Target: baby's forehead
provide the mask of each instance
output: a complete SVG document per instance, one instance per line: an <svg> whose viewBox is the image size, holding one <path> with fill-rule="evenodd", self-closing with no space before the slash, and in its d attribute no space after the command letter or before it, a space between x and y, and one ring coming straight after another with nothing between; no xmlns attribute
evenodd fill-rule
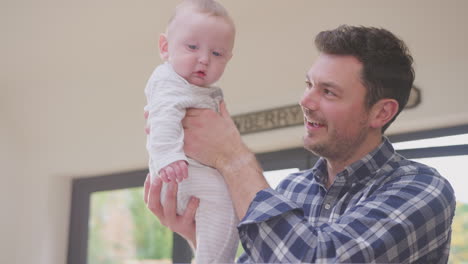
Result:
<svg viewBox="0 0 468 264"><path fill-rule="evenodd" d="M235 26L232 20L229 16L218 15L213 13L195 9L184 9L176 12L169 22L168 27L168 31L176 28L180 26L184 26L192 24L196 21L213 19L216 20L216 23L224 23L229 26L229 29L235 32Z"/></svg>
<svg viewBox="0 0 468 264"><path fill-rule="evenodd" d="M223 5L215 1L211 0L185 0L178 4L171 19L181 13L196 13L205 14L211 16L222 17L232 21L232 20L228 12Z"/></svg>
<svg viewBox="0 0 468 264"><path fill-rule="evenodd" d="M179 16L175 17L171 24L168 28L166 33L169 39L182 41L183 40L188 41L188 38L193 39L197 39L201 38L205 40L208 39L214 43L222 43L223 45L232 46L235 38L235 28L230 24L228 20L223 17L209 15L209 14L191 12L186 14L180 13ZM229 47L225 49L230 49Z"/></svg>

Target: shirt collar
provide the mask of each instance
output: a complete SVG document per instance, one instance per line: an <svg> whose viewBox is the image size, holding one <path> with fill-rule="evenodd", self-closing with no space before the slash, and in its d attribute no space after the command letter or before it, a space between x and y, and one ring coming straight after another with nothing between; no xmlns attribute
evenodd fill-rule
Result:
<svg viewBox="0 0 468 264"><path fill-rule="evenodd" d="M372 151L366 155L361 159L353 163L346 167L342 172L338 173L335 180L341 181L345 181L349 183L360 181L373 177L382 166L390 160L395 153L395 151L391 143L387 137L383 136L382 143L378 146ZM318 182L323 183L328 176L327 165L327 161L321 157L316 163L312 169L312 172L315 178Z"/></svg>

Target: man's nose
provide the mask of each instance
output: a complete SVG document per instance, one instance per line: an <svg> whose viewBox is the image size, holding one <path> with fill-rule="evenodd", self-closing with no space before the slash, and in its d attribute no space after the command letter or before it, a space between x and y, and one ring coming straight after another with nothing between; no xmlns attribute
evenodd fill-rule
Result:
<svg viewBox="0 0 468 264"><path fill-rule="evenodd" d="M305 91L302 97L299 102L300 105L304 108L314 111L318 109L319 103L318 104L319 97L316 91L312 88Z"/></svg>

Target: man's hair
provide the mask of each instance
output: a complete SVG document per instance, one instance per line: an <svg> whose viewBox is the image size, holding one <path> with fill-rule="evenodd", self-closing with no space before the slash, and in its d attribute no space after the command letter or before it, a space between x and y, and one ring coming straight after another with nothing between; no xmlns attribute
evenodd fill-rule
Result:
<svg viewBox="0 0 468 264"><path fill-rule="evenodd" d="M399 108L394 118L387 123L382 129L382 133L389 127L406 105L408 100L415 76L414 68L412 67L413 59L407 47L403 41L387 30L379 28L370 27L342 25L335 29L321 32L316 36L315 41L318 51L326 54L339 55L351 55L358 59L363 65L361 76L361 81L367 90L365 100L365 105L368 110L379 100L385 98L395 99L399 103Z"/></svg>
<svg viewBox="0 0 468 264"><path fill-rule="evenodd" d="M234 23L227 10L219 3L213 0L184 0L176 6L175 11L168 23L168 27L177 16L180 11L186 9L191 9L195 11L200 13L205 14L212 16L219 17L226 19L226 21L232 25L233 29L235 28Z"/></svg>

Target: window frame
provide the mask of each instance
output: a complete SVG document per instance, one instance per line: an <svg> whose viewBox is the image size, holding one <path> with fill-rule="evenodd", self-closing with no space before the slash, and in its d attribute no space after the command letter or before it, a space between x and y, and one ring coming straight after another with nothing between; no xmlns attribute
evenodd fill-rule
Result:
<svg viewBox="0 0 468 264"><path fill-rule="evenodd" d="M398 153L409 159L422 158L436 157L451 156L464 155L468 155L468 144L459 144L461 145L444 146L436 147L418 148L397 150ZM468 124L466 125L462 125L436 129L419 131L407 133L397 134L388 136L389 140L394 143L414 140L425 139L448 136L464 134L468 133Z"/></svg>

